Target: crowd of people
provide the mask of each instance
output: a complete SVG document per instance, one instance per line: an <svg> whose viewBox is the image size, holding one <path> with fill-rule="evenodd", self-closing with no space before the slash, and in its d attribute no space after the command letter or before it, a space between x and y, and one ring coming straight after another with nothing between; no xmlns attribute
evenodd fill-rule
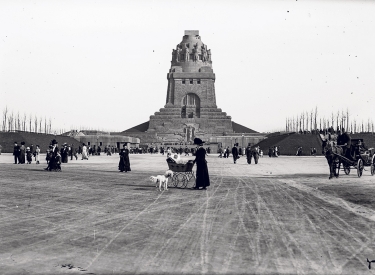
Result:
<svg viewBox="0 0 375 275"><path fill-rule="evenodd" d="M197 166L196 175L196 182L195 189L206 189L210 184L206 158L207 154L211 154L211 148L207 145L204 149L204 141L196 137L194 143L195 147L181 146L177 147L171 146L166 147L162 146L133 147L129 147L124 144L122 149L118 150L117 146L104 146L104 153L105 155L119 154L118 170L121 172L131 172L129 154L143 154L147 153L152 154L159 153L163 155L166 154L168 158L173 154L189 156L195 156L194 164ZM99 146L93 146L83 143L77 147L72 144L63 143L60 148L56 139L53 139L46 151L46 158L47 166L44 170L51 171L61 171L61 164L66 163L73 159L78 160L80 154L82 160L88 160L90 156L101 155L103 149ZM225 148L218 148L220 158L229 158L232 154L234 165L241 156L245 156L248 164L251 164L253 158L256 165L263 155L263 151L257 146L253 146L249 143L247 147L242 148L236 143L230 151L229 145ZM14 163L24 164L25 163L31 164L34 158L36 164L40 164L41 149L39 145L31 145L26 147L25 142L21 142L20 147L16 141L14 147ZM272 156L278 156L278 147L273 147L272 152Z"/></svg>

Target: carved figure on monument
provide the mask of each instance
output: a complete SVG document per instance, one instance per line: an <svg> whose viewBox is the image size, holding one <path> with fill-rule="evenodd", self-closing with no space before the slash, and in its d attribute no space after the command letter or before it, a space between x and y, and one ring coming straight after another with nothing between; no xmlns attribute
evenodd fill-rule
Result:
<svg viewBox="0 0 375 275"><path fill-rule="evenodd" d="M199 54L197 49L194 49L194 61L199 61Z"/></svg>
<svg viewBox="0 0 375 275"><path fill-rule="evenodd" d="M175 60L178 62L180 62L180 54L182 50L179 46L178 44L175 51Z"/></svg>
<svg viewBox="0 0 375 275"><path fill-rule="evenodd" d="M172 61L177 61L177 52L176 54L177 51L173 49L172 50Z"/></svg>
<svg viewBox="0 0 375 275"><path fill-rule="evenodd" d="M189 61L190 53L188 46L189 45L186 45L185 54L185 61Z"/></svg>
<svg viewBox="0 0 375 275"><path fill-rule="evenodd" d="M206 45L203 44L201 48L202 56L202 61L205 62L206 62L208 58L207 54Z"/></svg>
<svg viewBox="0 0 375 275"><path fill-rule="evenodd" d="M208 59L206 60L211 61L211 50L207 50L208 58Z"/></svg>

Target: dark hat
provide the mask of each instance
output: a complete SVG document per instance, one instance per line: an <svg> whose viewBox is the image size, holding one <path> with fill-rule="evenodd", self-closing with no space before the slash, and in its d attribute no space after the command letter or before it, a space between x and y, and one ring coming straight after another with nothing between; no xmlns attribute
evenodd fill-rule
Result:
<svg viewBox="0 0 375 275"><path fill-rule="evenodd" d="M238 146L240 144L236 143L235 142L234 146Z"/></svg>
<svg viewBox="0 0 375 275"><path fill-rule="evenodd" d="M54 138L52 141L52 145L57 144L58 143Z"/></svg>
<svg viewBox="0 0 375 275"><path fill-rule="evenodd" d="M17 141L13 142L17 144Z"/></svg>
<svg viewBox="0 0 375 275"><path fill-rule="evenodd" d="M251 146L251 143L248 143L248 146Z"/></svg>
<svg viewBox="0 0 375 275"><path fill-rule="evenodd" d="M26 142L21 142L21 145L24 145L25 143Z"/></svg>
<svg viewBox="0 0 375 275"><path fill-rule="evenodd" d="M126 147L128 145L124 144L123 143L123 147Z"/></svg>
<svg viewBox="0 0 375 275"><path fill-rule="evenodd" d="M85 143L82 143L83 146L85 146Z"/></svg>
<svg viewBox="0 0 375 275"><path fill-rule="evenodd" d="M201 144L206 143L203 141L199 138L194 138L194 144L200 145Z"/></svg>

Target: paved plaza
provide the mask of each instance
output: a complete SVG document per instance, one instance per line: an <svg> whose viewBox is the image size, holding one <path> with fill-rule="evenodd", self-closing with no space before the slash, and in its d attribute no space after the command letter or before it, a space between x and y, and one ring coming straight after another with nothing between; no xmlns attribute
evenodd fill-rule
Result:
<svg viewBox="0 0 375 275"><path fill-rule="evenodd" d="M205 191L175 188L171 183L168 191L159 192L149 180L150 176L160 174L167 170L166 155L130 155L132 172L120 174L117 169L118 155L92 157L88 160L74 160L62 166L62 172L47 172L43 170L46 164L14 165L11 154L1 154L0 159L0 274L277 274L374 274L375 267L370 270L366 259L375 260L375 178L366 170L360 179L353 170L347 177L343 172L339 179L328 180L328 167L324 157L297 157L261 158L259 164L248 165L243 157L234 165L232 159L222 159L212 154L207 159L212 185ZM186 161L194 157L183 157ZM192 180L187 187L194 186Z"/></svg>

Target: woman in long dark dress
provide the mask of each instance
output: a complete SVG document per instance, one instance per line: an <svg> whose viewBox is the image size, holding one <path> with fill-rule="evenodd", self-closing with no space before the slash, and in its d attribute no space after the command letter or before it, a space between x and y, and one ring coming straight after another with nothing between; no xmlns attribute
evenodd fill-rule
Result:
<svg viewBox="0 0 375 275"><path fill-rule="evenodd" d="M119 154L120 156L119 168L120 172L124 172L131 171L130 164L129 155L129 151L124 143L123 148L123 150L122 148Z"/></svg>
<svg viewBox="0 0 375 275"><path fill-rule="evenodd" d="M196 185L193 189L199 189L201 186L203 190L205 190L207 186L210 186L209 174L208 173L207 161L205 160L206 154L206 150L202 147L204 142L200 139L199 138L195 138L193 143L198 145L198 148L195 154L196 157L193 163L197 165L196 174Z"/></svg>

